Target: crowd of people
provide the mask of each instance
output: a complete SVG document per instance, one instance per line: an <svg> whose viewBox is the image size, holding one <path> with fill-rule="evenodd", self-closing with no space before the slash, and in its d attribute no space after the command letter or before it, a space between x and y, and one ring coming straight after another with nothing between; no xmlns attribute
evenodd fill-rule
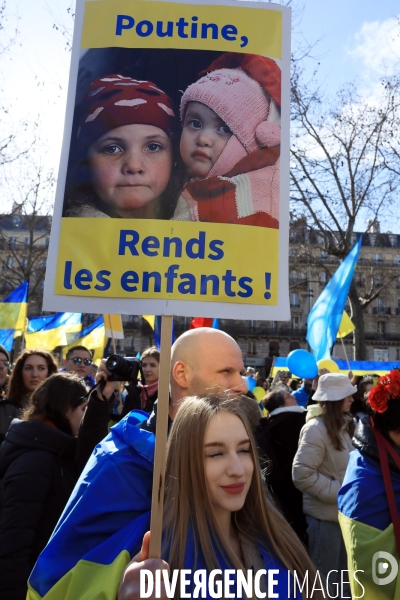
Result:
<svg viewBox="0 0 400 600"><path fill-rule="evenodd" d="M376 551L391 556L397 566L400 553L400 372L393 371L381 379L323 372L314 380L296 380L289 372L278 372L272 379L261 378L251 367L245 372L240 348L230 336L215 329L201 328L183 333L172 346L168 435L161 558L149 558L150 521L160 353L154 346L142 352L140 379L127 382L115 381L103 360L96 373L89 349L78 345L69 350L61 367L50 353L40 350L24 350L11 366L9 353L0 345L0 470L0 600L57 600L61 598L116 600L140 599L141 572L166 568L230 572L230 586L237 585L239 572L249 573L253 588L246 588L245 597L277 593L279 598L397 598L397 580L386 573L386 587L377 596L377 576L371 569ZM266 392L260 404L249 389L250 377ZM192 589L197 584L193 574L186 583ZM161 598L168 597L162 583ZM207 587L206 597L214 597Z"/></svg>

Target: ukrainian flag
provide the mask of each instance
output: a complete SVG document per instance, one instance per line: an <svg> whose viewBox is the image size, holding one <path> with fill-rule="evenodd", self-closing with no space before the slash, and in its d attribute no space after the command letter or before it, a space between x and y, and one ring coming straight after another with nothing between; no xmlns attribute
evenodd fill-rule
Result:
<svg viewBox="0 0 400 600"><path fill-rule="evenodd" d="M366 600L400 600L400 578L396 576L400 562L382 474L379 462L358 450L350 452L350 459L342 487L338 493L339 520L348 558L348 567L351 573L358 571L356 575L358 582L350 576L351 589L353 598L362 598ZM400 508L400 473L391 470L391 478L398 512ZM378 569L383 560L386 564L386 571Z"/></svg>
<svg viewBox="0 0 400 600"><path fill-rule="evenodd" d="M142 315L142 318L145 319L153 330L153 334L156 346L160 350L161 338L161 322L162 316L146 315ZM171 343L173 344L175 340L174 330L172 326L172 338Z"/></svg>
<svg viewBox="0 0 400 600"><path fill-rule="evenodd" d="M124 335L122 322L121 315L115 314L103 314L106 335L108 338L119 339L124 339Z"/></svg>
<svg viewBox="0 0 400 600"><path fill-rule="evenodd" d="M61 312L54 315L38 317L29 320L28 326L25 335L26 349L40 348L49 351L53 350L58 346L65 346L74 342L79 338L82 328L81 313L65 313Z"/></svg>
<svg viewBox="0 0 400 600"><path fill-rule="evenodd" d="M93 352L93 361L97 364L99 364L104 354L104 349L107 343L107 338L103 316L101 316L90 325L83 329L79 335L80 337L71 344L63 349L64 358L69 350L74 346L80 345L84 346L89 350Z"/></svg>
<svg viewBox="0 0 400 600"><path fill-rule="evenodd" d="M4 346L7 351L11 351L13 346L13 342L16 330L24 330L27 314L27 304L28 298L29 282L26 281L13 291L9 295L7 298L0 303L0 344Z"/></svg>

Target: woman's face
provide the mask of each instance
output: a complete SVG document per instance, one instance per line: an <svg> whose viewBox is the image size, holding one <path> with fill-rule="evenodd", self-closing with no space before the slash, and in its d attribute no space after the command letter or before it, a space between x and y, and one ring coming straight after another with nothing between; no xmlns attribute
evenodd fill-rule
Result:
<svg viewBox="0 0 400 600"><path fill-rule="evenodd" d="M145 216L149 208L165 189L169 181L173 160L172 143L167 134L159 128L151 125L131 124L118 127L103 135L89 147L89 163L91 170L91 181L94 191L102 202L111 207L112 211L121 217L130 218Z"/></svg>
<svg viewBox="0 0 400 600"><path fill-rule="evenodd" d="M72 431L73 436L78 436L79 428L87 407L87 402L83 403L74 409L70 408L66 413L66 417L70 423Z"/></svg>
<svg viewBox="0 0 400 600"><path fill-rule="evenodd" d="M38 385L48 377L48 366L46 360L42 356L33 354L35 355L31 355L26 359L22 368L22 376L23 384L25 388L28 392L33 392L38 386Z"/></svg>
<svg viewBox="0 0 400 600"><path fill-rule="evenodd" d="M342 402L342 412L345 413L349 413L350 411L351 406L354 400L352 396L347 396Z"/></svg>
<svg viewBox="0 0 400 600"><path fill-rule="evenodd" d="M239 510L243 507L252 479L254 468L249 437L240 418L235 415L222 411L211 419L206 430L204 444L205 475L208 492L215 516L222 519L226 514Z"/></svg>
<svg viewBox="0 0 400 600"><path fill-rule="evenodd" d="M159 363L156 358L150 356L146 356L141 362L146 384L154 383L154 382L158 381L159 377Z"/></svg>

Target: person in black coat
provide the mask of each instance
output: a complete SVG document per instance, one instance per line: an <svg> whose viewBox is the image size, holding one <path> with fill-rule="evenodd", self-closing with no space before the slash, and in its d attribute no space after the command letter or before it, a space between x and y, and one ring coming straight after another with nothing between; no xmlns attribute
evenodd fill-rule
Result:
<svg viewBox="0 0 400 600"><path fill-rule="evenodd" d="M263 405L269 413L267 417L261 419L258 428L255 433L256 440L262 462L266 468L266 482L269 489L287 520L296 532L301 540L306 544L307 538L306 533L307 525L302 508L302 493L294 486L292 478L292 465L294 457L297 451L300 432L305 422L306 410L298 405L290 390L287 386L279 385L263 399Z"/></svg>
<svg viewBox="0 0 400 600"><path fill-rule="evenodd" d="M99 424L86 429L85 440L77 440L78 432L85 431L80 425L87 405L87 389L83 382L74 375L66 373L57 373L45 380L33 393L32 406L23 413L23 420L14 419L0 449L0 478L2 482L0 500L0 600L25 600L27 591L27 579L40 553L47 543L64 508L79 476L95 445L107 432L107 415L101 418ZM110 410L102 402L99 409Z"/></svg>
<svg viewBox="0 0 400 600"><path fill-rule="evenodd" d="M121 418L125 417L131 410L142 410L151 414L153 409L154 404L158 397L158 385L159 373L160 351L154 346L145 350L142 354L141 361L144 378L144 381L140 381L131 382L126 388L127 394L121 416Z"/></svg>

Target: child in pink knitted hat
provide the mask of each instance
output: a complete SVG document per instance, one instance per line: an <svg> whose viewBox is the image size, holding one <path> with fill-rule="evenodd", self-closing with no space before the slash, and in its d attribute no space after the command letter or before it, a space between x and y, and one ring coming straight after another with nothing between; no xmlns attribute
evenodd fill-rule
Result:
<svg viewBox="0 0 400 600"><path fill-rule="evenodd" d="M96 79L91 85L81 105L76 144L77 152L70 162L69 171L67 178L65 216L80 217L159 218L171 218L178 190L172 190L171 175L174 163L173 138L177 130L177 121L172 103L168 96L150 81L140 81L120 75L108 75Z"/></svg>
<svg viewBox="0 0 400 600"><path fill-rule="evenodd" d="M182 158L191 181L185 184L172 219L254 225L279 228L279 176L281 73L275 62L268 58L254 55L227 53L212 63L203 77L187 88L182 98L180 111L183 128L180 146Z"/></svg>

